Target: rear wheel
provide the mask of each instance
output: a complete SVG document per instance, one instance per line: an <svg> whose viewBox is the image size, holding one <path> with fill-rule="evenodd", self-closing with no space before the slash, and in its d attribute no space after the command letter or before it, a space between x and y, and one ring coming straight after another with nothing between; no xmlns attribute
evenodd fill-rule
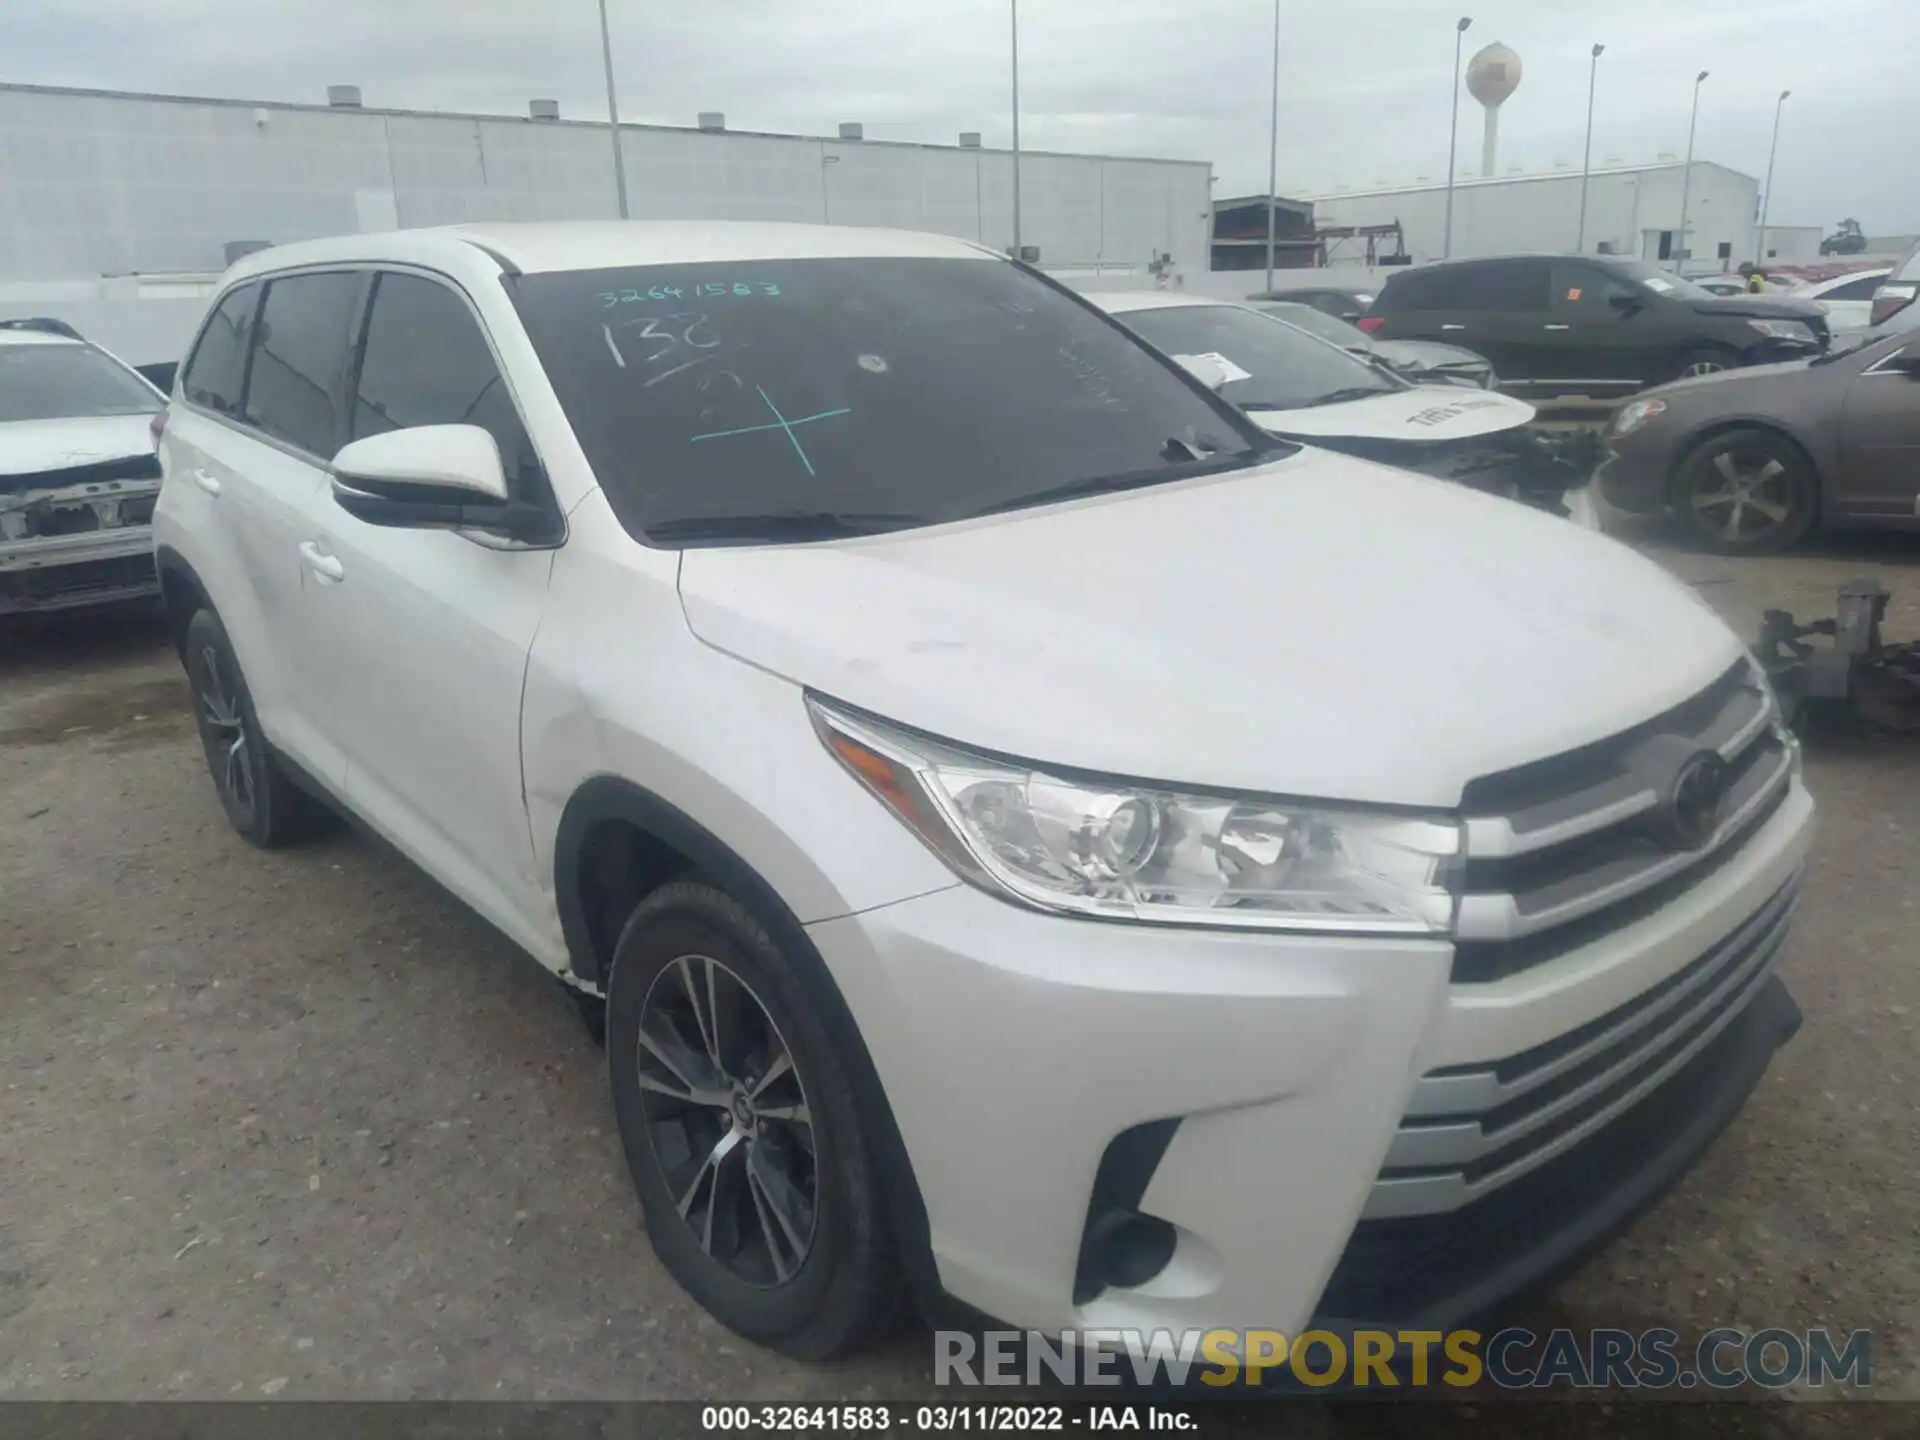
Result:
<svg viewBox="0 0 1920 1440"><path fill-rule="evenodd" d="M189 621L182 646L196 720L211 776L223 808L233 828L253 845L269 848L296 842L331 826L334 816L286 777L261 732L248 689L223 626L211 610L200 608Z"/></svg>
<svg viewBox="0 0 1920 1440"><path fill-rule="evenodd" d="M873 1339L894 1313L901 1284L882 1204L875 1157L859 1122L851 1081L802 981L750 911L703 883L677 881L661 887L640 904L622 931L608 988L606 1038L614 1104L630 1172L644 1208L650 1244L673 1277L718 1319L746 1337L799 1359L823 1359L846 1353Z"/></svg>
<svg viewBox="0 0 1920 1440"><path fill-rule="evenodd" d="M1804 452L1785 436L1756 426L1716 435L1690 453L1679 469L1674 508L1698 542L1722 554L1757 554L1781 550L1803 537L1817 519L1818 477Z"/></svg>

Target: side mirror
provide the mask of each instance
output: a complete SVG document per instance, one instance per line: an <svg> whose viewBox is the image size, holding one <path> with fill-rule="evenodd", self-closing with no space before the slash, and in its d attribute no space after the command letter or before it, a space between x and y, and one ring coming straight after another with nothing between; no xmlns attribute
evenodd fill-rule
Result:
<svg viewBox="0 0 1920 1440"><path fill-rule="evenodd" d="M482 529L525 539L546 526L547 518L539 508L511 501L498 448L491 434L479 426L457 424L414 427L362 438L340 449L331 465L333 498L344 510L367 523L394 528Z"/></svg>
<svg viewBox="0 0 1920 1440"><path fill-rule="evenodd" d="M1630 316L1639 312L1644 306L1643 302L1636 296L1630 294L1616 293L1609 296L1609 304L1624 316Z"/></svg>

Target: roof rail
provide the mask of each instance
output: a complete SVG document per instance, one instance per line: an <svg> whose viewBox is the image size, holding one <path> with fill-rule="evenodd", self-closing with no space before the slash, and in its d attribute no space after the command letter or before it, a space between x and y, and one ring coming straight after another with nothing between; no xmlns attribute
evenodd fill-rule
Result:
<svg viewBox="0 0 1920 1440"><path fill-rule="evenodd" d="M83 339L79 332L67 322L51 317L29 317L10 319L0 319L0 329L28 331L58 335L78 341Z"/></svg>

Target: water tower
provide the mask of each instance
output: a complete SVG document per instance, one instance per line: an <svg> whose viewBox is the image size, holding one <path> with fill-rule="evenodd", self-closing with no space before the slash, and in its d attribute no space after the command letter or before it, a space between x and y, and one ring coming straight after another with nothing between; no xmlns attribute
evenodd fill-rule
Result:
<svg viewBox="0 0 1920 1440"><path fill-rule="evenodd" d="M1503 44L1496 42L1483 48L1472 57L1467 68L1466 80L1469 93L1484 107L1486 114L1481 175L1490 177L1496 172L1499 108L1516 91L1522 78L1522 64L1519 56Z"/></svg>

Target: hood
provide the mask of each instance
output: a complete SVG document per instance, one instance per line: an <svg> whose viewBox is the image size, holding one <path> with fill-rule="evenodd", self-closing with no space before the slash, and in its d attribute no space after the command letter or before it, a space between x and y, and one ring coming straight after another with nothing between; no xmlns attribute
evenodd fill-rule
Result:
<svg viewBox="0 0 1920 1440"><path fill-rule="evenodd" d="M152 414L66 418L0 423L0 476L16 476L77 467L138 456L153 456L154 448L150 427Z"/></svg>
<svg viewBox="0 0 1920 1440"><path fill-rule="evenodd" d="M1733 388L1763 386L1777 382L1798 383L1793 377L1812 368L1816 356L1771 363L1727 369L1703 375L1686 377L1641 391L1635 398L1652 395L1665 396L1680 393L1691 397L1709 389L1731 394Z"/></svg>
<svg viewBox="0 0 1920 1440"><path fill-rule="evenodd" d="M784 547L687 551L679 580L689 627L710 646L852 705L969 746L1061 766L1204 787L1438 807L1457 805L1466 781L1612 735L1699 692L1744 654L1740 642L1693 592L1627 547L1507 500L1311 448L1253 470L888 536Z"/></svg>
<svg viewBox="0 0 1920 1440"><path fill-rule="evenodd" d="M1736 316L1755 319L1818 320L1826 313L1820 302L1785 297L1750 294L1688 301L1690 307L1698 314Z"/></svg>
<svg viewBox="0 0 1920 1440"><path fill-rule="evenodd" d="M1301 409L1248 409L1249 417L1270 433L1290 437L1343 437L1443 441L1502 432L1523 426L1535 419L1534 407L1494 391L1464 391L1455 385L1417 386L1352 401Z"/></svg>

